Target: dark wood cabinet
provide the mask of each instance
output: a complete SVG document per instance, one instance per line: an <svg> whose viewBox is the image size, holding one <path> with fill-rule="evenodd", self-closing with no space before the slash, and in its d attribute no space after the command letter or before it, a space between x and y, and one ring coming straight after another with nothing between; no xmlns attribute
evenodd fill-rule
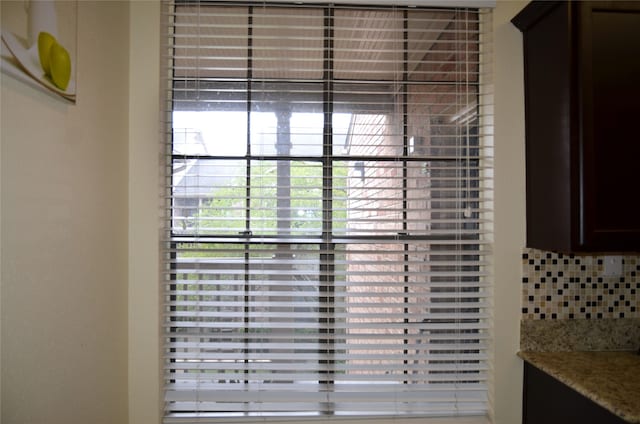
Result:
<svg viewBox="0 0 640 424"><path fill-rule="evenodd" d="M527 247L563 252L639 252L640 246L640 2L609 1L561 2L533 1L511 20L523 32L525 83L527 207Z"/></svg>
<svg viewBox="0 0 640 424"><path fill-rule="evenodd" d="M523 424L624 424L626 421L608 411L566 385L526 362L524 367L523 418Z"/></svg>

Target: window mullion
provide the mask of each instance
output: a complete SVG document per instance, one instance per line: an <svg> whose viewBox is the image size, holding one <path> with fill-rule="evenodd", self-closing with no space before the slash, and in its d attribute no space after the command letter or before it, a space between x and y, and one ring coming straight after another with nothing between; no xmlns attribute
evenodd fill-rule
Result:
<svg viewBox="0 0 640 424"><path fill-rule="evenodd" d="M334 302L335 288L334 264L335 258L334 251L335 245L332 241L333 221L333 183L332 179L333 167L332 157L333 135L333 65L333 39L334 11L332 7L328 7L324 9L323 94L323 113L324 117L323 130L323 142L322 211L322 243L320 247L320 304L321 302L320 313L330 317L320 319L322 326L320 333L327 336L319 341L323 346L322 351L331 358L336 354L334 348L335 342L334 336L335 312ZM324 376L320 383L329 387L334 384L332 367L335 363L334 359L324 359L319 362L324 365L326 370L319 373ZM327 404L323 412L329 414L334 412L332 405Z"/></svg>
<svg viewBox="0 0 640 424"><path fill-rule="evenodd" d="M408 163L406 159L409 151L408 122L408 65L409 55L408 51L409 47L408 36L408 10L403 10L403 60L402 83L402 126L403 148L403 165L402 169L403 175L402 186L403 206L402 210L403 222L403 233L408 234L408 198L407 181L408 177ZM404 291L405 295L404 300L404 334L408 336L409 330L409 310L408 306L409 300L408 294L409 290L409 243L404 243ZM404 352L404 363L408 365L408 351L405 347ZM405 338L404 345L410 344L408 338ZM404 374L409 374L405 368ZM406 380L404 384L409 384Z"/></svg>
<svg viewBox="0 0 640 424"><path fill-rule="evenodd" d="M244 371L244 384L248 386L250 377L249 372L250 338L250 318L251 306L250 293L251 285L250 276L251 266L250 262L251 236L251 188L252 184L251 163L251 120L252 98L253 56L253 7L249 5L247 16L247 98L246 112L247 114L246 131L246 149L247 157L245 161L245 191L246 195L245 202L245 230L246 242L244 246L244 297L243 302L244 306L243 319L244 324L243 331L246 336L243 341Z"/></svg>

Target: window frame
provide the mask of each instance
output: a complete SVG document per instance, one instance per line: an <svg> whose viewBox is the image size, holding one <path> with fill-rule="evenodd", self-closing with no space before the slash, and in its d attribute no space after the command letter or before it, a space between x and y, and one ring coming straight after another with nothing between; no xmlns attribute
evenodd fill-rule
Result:
<svg viewBox="0 0 640 424"><path fill-rule="evenodd" d="M328 196L323 197L323 222L322 233L317 237L304 236L302 237L288 236L292 243L313 243L326 248L324 255L325 260L320 262L329 270L333 265L332 258L336 243L346 243L350 240L378 240L399 242L418 239L423 241L442 240L443 236L413 236L406 229L406 203L407 199L406 174L407 168L406 163L413 162L425 162L425 157L413 157L409 154L410 144L407 128L407 80L403 85L403 136L403 156L401 160L405 164L402 168L405 175L403 179L403 197L404 209L403 230L397 234L392 236L367 235L363 236L333 237L330 218L332 197ZM330 86L323 90L323 99L325 122L324 134L325 138L323 155L319 157L315 156L290 156L246 155L241 159L246 161L247 181L251 179L251 162L256 159L277 161L288 160L321 162L323 170L323 185L322 189L328 193L332 192L332 166L335 161L364 162L372 158L368 156L337 156L333 154L332 139L333 134L331 118L333 111L332 96L334 92ZM197 236L192 238L186 234L171 233L170 251L177 250L177 244L189 240L197 240L202 243L210 243L227 242L251 244L253 240L261 244L267 243L282 244L282 240L278 236L258 235L253 233L250 225L251 219L247 218L247 225L244 233L236 235ZM202 155L191 155L171 154L171 160L193 160L203 159ZM394 163L398 161L397 157L378 158L382 162ZM237 156L214 156L218 160L238 160ZM251 216L250 197L248 193L246 207L247 217ZM330 297L331 285L331 277L326 277L325 283ZM251 102L250 95L247 104L247 114L251 113ZM333 80L330 76L324 84L331 84ZM452 239L459 239L459 235L451 235ZM328 307L322 312L329 312L332 307ZM326 57L327 64L332 58ZM409 245L404 243L405 251ZM176 272L172 271L171 276L175 276ZM458 161L457 157L451 161Z"/></svg>

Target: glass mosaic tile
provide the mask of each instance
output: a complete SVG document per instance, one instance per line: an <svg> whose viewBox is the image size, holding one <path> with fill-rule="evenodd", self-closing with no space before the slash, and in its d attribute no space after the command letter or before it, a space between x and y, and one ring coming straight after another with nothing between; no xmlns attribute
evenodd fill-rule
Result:
<svg viewBox="0 0 640 424"><path fill-rule="evenodd" d="M640 318L640 257L636 256L622 256L623 269L621 276L604 276L604 256L563 254L543 251L528 248L523 250L522 259L522 319L529 320L556 319L594 319L617 318Z"/></svg>

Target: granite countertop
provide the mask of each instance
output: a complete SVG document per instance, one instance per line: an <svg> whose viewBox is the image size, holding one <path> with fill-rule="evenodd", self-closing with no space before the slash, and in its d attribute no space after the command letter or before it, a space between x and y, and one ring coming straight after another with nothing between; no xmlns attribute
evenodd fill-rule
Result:
<svg viewBox="0 0 640 424"><path fill-rule="evenodd" d="M632 351L580 351L558 352L538 352L522 351L518 355L527 362L552 376L616 415L631 423L640 423L640 355Z"/></svg>

